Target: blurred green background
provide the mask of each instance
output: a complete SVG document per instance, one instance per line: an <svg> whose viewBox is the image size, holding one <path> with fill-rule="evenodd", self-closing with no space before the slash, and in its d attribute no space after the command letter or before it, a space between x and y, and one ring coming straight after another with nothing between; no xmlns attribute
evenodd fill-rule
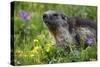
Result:
<svg viewBox="0 0 100 67"><path fill-rule="evenodd" d="M48 29L43 22L42 17L43 13L46 11L50 10L54 10L63 12L68 16L80 16L82 18L87 18L92 20L95 21L97 20L97 7L95 6L89 6L71 5L57 4L41 3L23 2L11 2L14 3L14 16L10 18L13 19L14 19L14 51L12 49L12 51L14 54L14 59L12 60L15 65L19 65L36 64L44 64L61 63L71 62L88 61L93 61L97 60L97 51L96 42L94 43L90 46L85 49L82 49L80 52L76 50L73 50L73 51L69 53L63 49L61 48L56 48L52 46L56 43L55 42L53 38L49 33Z"/></svg>

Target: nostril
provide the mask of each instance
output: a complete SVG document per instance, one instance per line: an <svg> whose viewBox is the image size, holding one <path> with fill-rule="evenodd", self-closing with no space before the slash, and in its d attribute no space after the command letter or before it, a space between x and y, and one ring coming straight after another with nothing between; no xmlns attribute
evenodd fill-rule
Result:
<svg viewBox="0 0 100 67"><path fill-rule="evenodd" d="M47 14L45 14L44 13L43 18L47 18Z"/></svg>

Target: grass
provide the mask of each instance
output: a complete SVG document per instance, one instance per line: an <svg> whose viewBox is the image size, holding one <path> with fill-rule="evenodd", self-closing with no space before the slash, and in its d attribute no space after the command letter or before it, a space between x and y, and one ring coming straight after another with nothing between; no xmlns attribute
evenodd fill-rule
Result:
<svg viewBox="0 0 100 67"><path fill-rule="evenodd" d="M45 64L62 63L73 62L90 61L96 61L97 59L97 49L96 44L98 43L94 42L92 45L88 46L85 50L83 46L81 46L80 51L79 51L75 49L71 51L68 50L70 49L65 50L65 47L59 47L57 48L53 45L55 45L55 41L51 35L50 34L48 30L48 29L43 22L42 17L42 15L45 11L50 10L54 10L63 11L66 15L71 16L79 16L83 18L87 18L92 20L95 21L96 21L97 13L96 15L97 9L95 6L77 6L71 5L53 4L52 5L50 4L44 3L46 4L40 3L35 3L27 2L29 3L23 2L14 2L14 16L10 18L13 19L14 17L14 45L14 51L12 51L14 54L14 65L20 65L37 64ZM23 19L22 16L21 16L17 13L21 11L23 11L30 15L26 18L28 19ZM83 44L82 42L81 45Z"/></svg>

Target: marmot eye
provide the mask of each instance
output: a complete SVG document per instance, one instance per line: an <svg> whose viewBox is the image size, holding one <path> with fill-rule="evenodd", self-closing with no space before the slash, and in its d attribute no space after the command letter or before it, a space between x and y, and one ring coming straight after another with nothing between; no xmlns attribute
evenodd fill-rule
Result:
<svg viewBox="0 0 100 67"><path fill-rule="evenodd" d="M53 14L53 16L58 16L58 14Z"/></svg>

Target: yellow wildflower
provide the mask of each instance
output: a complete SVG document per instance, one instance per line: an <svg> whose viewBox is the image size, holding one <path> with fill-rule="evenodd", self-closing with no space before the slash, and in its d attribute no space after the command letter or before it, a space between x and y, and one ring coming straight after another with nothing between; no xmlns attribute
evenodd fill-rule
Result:
<svg viewBox="0 0 100 67"><path fill-rule="evenodd" d="M34 57L34 54L29 55L32 57Z"/></svg>
<svg viewBox="0 0 100 67"><path fill-rule="evenodd" d="M16 52L17 57L18 56L22 56L23 52L24 51L18 50Z"/></svg>
<svg viewBox="0 0 100 67"><path fill-rule="evenodd" d="M38 39L34 39L33 42L39 42Z"/></svg>
<svg viewBox="0 0 100 67"><path fill-rule="evenodd" d="M34 49L30 52L32 52L31 56L34 56L37 52L38 54L39 48L37 45L35 48L34 46Z"/></svg>
<svg viewBox="0 0 100 67"><path fill-rule="evenodd" d="M39 49L39 47L37 46L32 50L34 50L38 51Z"/></svg>
<svg viewBox="0 0 100 67"><path fill-rule="evenodd" d="M46 50L46 52L49 52L50 51L50 47L47 47Z"/></svg>

